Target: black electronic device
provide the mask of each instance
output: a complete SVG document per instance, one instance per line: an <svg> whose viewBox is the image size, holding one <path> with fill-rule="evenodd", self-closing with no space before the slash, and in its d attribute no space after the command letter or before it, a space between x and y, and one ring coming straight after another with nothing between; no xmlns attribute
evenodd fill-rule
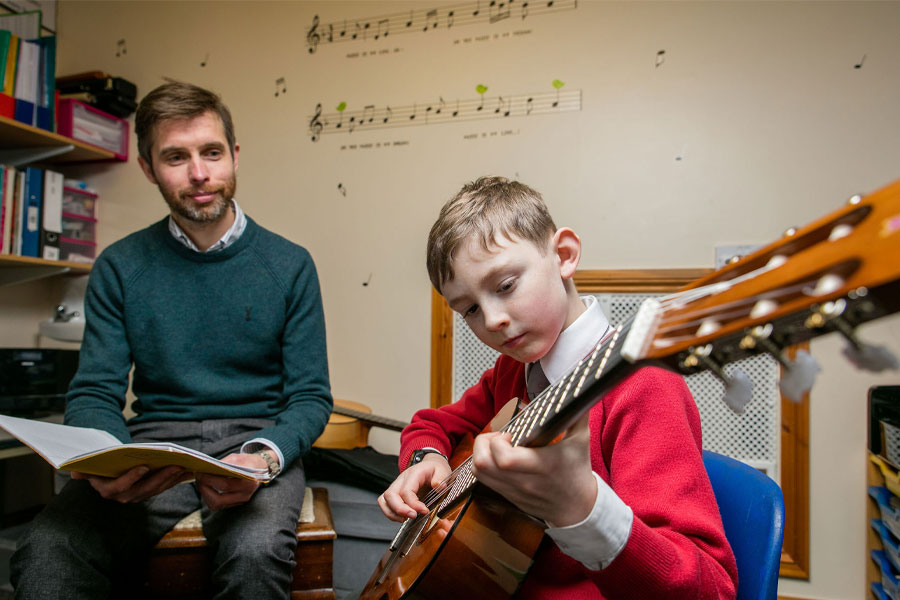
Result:
<svg viewBox="0 0 900 600"><path fill-rule="evenodd" d="M886 456L886 450L883 446L882 431L882 421L900 427L900 386L893 385L871 386L868 395L868 420L869 424L868 439L868 448L874 454Z"/></svg>
<svg viewBox="0 0 900 600"><path fill-rule="evenodd" d="M33 418L64 411L66 392L78 366L79 350L20 348L0 348L0 413L28 418Z"/></svg>

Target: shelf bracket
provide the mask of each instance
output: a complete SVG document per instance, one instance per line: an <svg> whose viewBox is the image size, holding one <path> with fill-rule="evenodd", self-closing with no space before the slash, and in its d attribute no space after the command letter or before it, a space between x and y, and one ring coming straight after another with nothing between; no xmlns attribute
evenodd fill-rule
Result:
<svg viewBox="0 0 900 600"><path fill-rule="evenodd" d="M0 287L33 281L64 274L70 272L72 268L63 266L58 267L36 266L23 266L21 267L6 267L0 270Z"/></svg>
<svg viewBox="0 0 900 600"><path fill-rule="evenodd" d="M44 146L42 147L7 149L0 150L0 163L7 164L11 164L16 167L26 164L40 161L70 152L76 148L71 144L67 144L62 146L48 147Z"/></svg>

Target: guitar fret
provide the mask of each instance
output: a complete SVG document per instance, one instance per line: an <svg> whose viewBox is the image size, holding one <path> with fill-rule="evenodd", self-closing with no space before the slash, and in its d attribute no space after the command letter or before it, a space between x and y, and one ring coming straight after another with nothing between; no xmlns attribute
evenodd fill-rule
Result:
<svg viewBox="0 0 900 600"><path fill-rule="evenodd" d="M560 398L558 403L556 404L555 413L558 414L565 401L568 397L568 393L572 383L574 377L574 373L572 378L570 378L567 384L564 392Z"/></svg>
<svg viewBox="0 0 900 600"><path fill-rule="evenodd" d="M581 391L584 382L590 369L591 369L596 358L599 353L602 346L602 342L598 344L590 355L590 357L584 369L581 377L574 393L574 397L578 397Z"/></svg>
<svg viewBox="0 0 900 600"><path fill-rule="evenodd" d="M536 417L540 414L540 410L541 406L548 404L546 395L545 397L539 396L533 403L535 407L534 411L531 411L529 415L527 433L526 431L525 437L529 437L535 425L537 422Z"/></svg>
<svg viewBox="0 0 900 600"><path fill-rule="evenodd" d="M554 388L553 392L548 399L547 406L545 412L542 416L540 420L540 424L543 425L550 407L555 403L556 399L563 387L563 380L559 381Z"/></svg>
<svg viewBox="0 0 900 600"><path fill-rule="evenodd" d="M513 425L511 430L512 432L512 441L513 445L518 445L518 443L521 439L521 435L524 429L522 425L524 421L521 417L527 409L524 409L514 420Z"/></svg>
<svg viewBox="0 0 900 600"><path fill-rule="evenodd" d="M597 371L594 376L595 380L599 380L603 371L604 367L610 356L614 347L617 338L620 331L617 329L602 359Z"/></svg>

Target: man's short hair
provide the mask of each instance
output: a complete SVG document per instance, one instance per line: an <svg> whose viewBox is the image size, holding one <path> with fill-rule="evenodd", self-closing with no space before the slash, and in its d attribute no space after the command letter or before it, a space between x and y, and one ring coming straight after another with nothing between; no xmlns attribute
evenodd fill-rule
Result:
<svg viewBox="0 0 900 600"><path fill-rule="evenodd" d="M234 156L235 140L234 127L230 111L224 104L218 94L195 85L182 82L170 82L159 86L147 94L141 101L136 111L135 126L139 155L147 164L152 166L151 151L157 125L165 120L193 118L208 112L216 114L223 124L225 135L232 156Z"/></svg>
<svg viewBox="0 0 900 600"><path fill-rule="evenodd" d="M517 238L532 242L543 253L549 240L557 229L541 196L537 191L524 184L501 177L482 177L464 186L457 195L444 205L429 234L426 261L429 276L434 287L439 293L443 283L454 278L452 263L454 253L469 238L475 234L484 250L490 250L500 235L510 239Z"/></svg>

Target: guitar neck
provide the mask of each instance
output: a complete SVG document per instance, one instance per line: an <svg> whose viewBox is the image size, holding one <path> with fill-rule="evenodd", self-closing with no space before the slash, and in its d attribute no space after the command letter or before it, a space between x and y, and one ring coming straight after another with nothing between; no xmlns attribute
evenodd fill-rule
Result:
<svg viewBox="0 0 900 600"><path fill-rule="evenodd" d="M555 384L547 388L505 425L502 430L511 434L513 445L534 447L547 445L570 427L608 391L638 367L625 360L621 353L622 341L631 329L631 320L629 319L598 344L591 354L577 364L568 374Z"/></svg>
<svg viewBox="0 0 900 600"><path fill-rule="evenodd" d="M372 425L395 431L401 431L409 424L401 421L375 415L361 411L351 409L335 404L333 407L333 412L340 415L355 418L362 422Z"/></svg>

